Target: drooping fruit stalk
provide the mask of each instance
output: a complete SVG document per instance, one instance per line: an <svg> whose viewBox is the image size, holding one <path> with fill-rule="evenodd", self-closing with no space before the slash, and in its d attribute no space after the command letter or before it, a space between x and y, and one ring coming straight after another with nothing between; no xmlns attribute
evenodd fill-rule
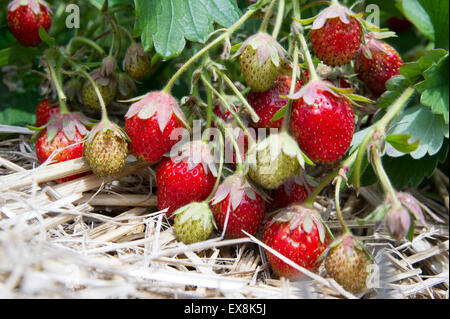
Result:
<svg viewBox="0 0 450 319"><path fill-rule="evenodd" d="M247 128L244 124L241 119L236 113L234 109L230 104L228 100L221 94L217 91L203 74L200 75L200 76L203 82L207 88L209 90L221 101L227 110L233 117L239 126L243 131L247 137L251 146L256 144L256 142L253 137L249 132Z"/></svg>
<svg viewBox="0 0 450 319"><path fill-rule="evenodd" d="M89 134L83 148L83 154L85 159L95 174L100 177L105 177L114 176L120 173L125 166L128 153L128 145L129 139L125 132L117 125L109 120L105 102L101 93L94 79L86 71L82 70L80 72L86 77L94 89L101 106L102 116L101 122L95 126Z"/></svg>
<svg viewBox="0 0 450 319"><path fill-rule="evenodd" d="M274 6L277 1L278 0L271 0L271 1L264 16L263 21L261 24L260 28L260 32L266 32L267 30L268 25L273 9Z"/></svg>
<svg viewBox="0 0 450 319"><path fill-rule="evenodd" d="M272 37L275 39L277 39L279 32L281 28L284 17L285 7L285 0L278 0L278 5L276 22L272 33Z"/></svg>
<svg viewBox="0 0 450 319"><path fill-rule="evenodd" d="M407 103L413 95L415 91L414 87L409 86L389 108L388 108L386 113L372 128L367 134L358 148L353 174L353 185L358 192L360 187L360 182L362 162L365 154L367 150L367 146L376 132L385 132L387 127L391 122L401 111L405 107Z"/></svg>

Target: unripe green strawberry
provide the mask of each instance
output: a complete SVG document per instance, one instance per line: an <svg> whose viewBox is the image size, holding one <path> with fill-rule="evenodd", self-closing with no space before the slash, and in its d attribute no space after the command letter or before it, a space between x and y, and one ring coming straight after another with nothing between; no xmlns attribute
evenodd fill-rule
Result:
<svg viewBox="0 0 450 319"><path fill-rule="evenodd" d="M286 207L291 204L298 203L303 203L308 197L313 190L313 186L309 184L305 177L295 175L280 187L269 194L272 199L268 207L268 211L274 211Z"/></svg>
<svg viewBox="0 0 450 319"><path fill-rule="evenodd" d="M117 93L117 81L115 76L106 76L102 75L99 71L95 71L91 76L99 90L104 102L107 107L114 101ZM100 102L97 95L93 85L90 81L86 81L85 85L83 86L82 93L82 101L84 106L90 109L97 111L101 109Z"/></svg>
<svg viewBox="0 0 450 319"><path fill-rule="evenodd" d="M178 209L174 214L175 215L174 226L176 238L186 244L191 244L203 241L209 238L213 232L214 226L213 214L207 203L203 202L200 203L194 202Z"/></svg>
<svg viewBox="0 0 450 319"><path fill-rule="evenodd" d="M278 44L274 38L264 32L260 32L245 41L238 51L236 55L239 55L239 62L241 70L247 84L255 91L265 91L271 88L278 76L280 72L282 62L285 58L285 54L283 48Z"/></svg>
<svg viewBox="0 0 450 319"><path fill-rule="evenodd" d="M346 234L329 246L329 250L325 262L325 267L328 274L346 290L355 293L362 292L367 286L367 282L370 275L370 271L369 267L372 263L370 254L362 243L349 234Z"/></svg>
<svg viewBox="0 0 450 319"><path fill-rule="evenodd" d="M151 63L149 55L145 51L141 44L137 43L133 43L127 50L126 56L123 61L123 69L132 77L137 80L141 80L148 76L150 72Z"/></svg>
<svg viewBox="0 0 450 319"><path fill-rule="evenodd" d="M87 140L84 145L83 152L84 157L88 163L95 175L99 177L104 177L115 176L124 168L128 154L128 142L125 133L115 124L109 121L99 123L92 131L91 131Z"/></svg>
<svg viewBox="0 0 450 319"><path fill-rule="evenodd" d="M249 175L254 182L267 189L276 189L283 184L302 167L304 167L305 159L300 149L294 139L285 132L277 134L273 134L268 137L254 146L249 152L246 159L249 164Z"/></svg>

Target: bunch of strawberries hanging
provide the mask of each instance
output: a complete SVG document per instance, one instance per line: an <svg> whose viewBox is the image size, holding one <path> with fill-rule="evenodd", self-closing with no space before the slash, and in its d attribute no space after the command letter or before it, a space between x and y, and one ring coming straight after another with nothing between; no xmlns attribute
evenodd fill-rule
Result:
<svg viewBox="0 0 450 319"><path fill-rule="evenodd" d="M81 89L83 105L91 110L102 110L102 121L92 124L82 113L70 111L67 106L45 100L37 107L37 133L36 151L39 162L44 163L52 156L53 163L83 157L98 177L114 177L124 168L129 154L156 167L158 207L173 223L177 238L187 244L208 240L217 228L225 236L233 238L256 236L261 229L267 257L275 274L291 278L300 277L304 270L315 271L324 261L327 273L349 291L360 292L365 288L369 272L367 267L372 261L367 249L347 230L336 240L313 204L317 195L327 184L317 184L307 174L307 166L318 165L332 169L339 166L348 151L354 135L356 102L371 102L356 93L344 77L334 81L324 77L314 64L303 29L305 24L312 24L308 36L314 56L330 69L351 64L358 78L375 97L386 91L385 81L398 74L402 61L398 53L382 39L383 33L369 31L361 14L356 14L334 0L315 19L301 20L294 4L294 17L291 35L294 44L288 51L263 28L244 42L234 56L238 60L241 71L249 90L244 99L226 96L205 75L200 77L210 98L207 120L202 122L208 130L216 127L221 136L212 142L209 136L179 145L182 137L176 130L191 128L176 98L170 94L171 85L134 100L125 116L124 130L108 119L106 108L116 99L130 99L135 80L142 80L150 74L150 58L139 43L132 42L123 61L123 71L118 77L116 61L110 55L104 59L101 67L85 75L85 83ZM12 33L24 46L38 46L41 42L39 31L41 25L47 32L51 24L50 7L42 0L14 0L9 5L8 21ZM224 138L230 142L234 151L231 163L223 163ZM55 87L61 86L53 63L50 57L46 63ZM247 133L250 127L269 130L276 129L262 139ZM232 132L235 127L241 127L242 143L237 143L238 137ZM224 74L223 79L234 89L233 83ZM301 268L287 263L281 254ZM73 176L57 182L72 180L81 176ZM176 156L167 156L172 151Z"/></svg>

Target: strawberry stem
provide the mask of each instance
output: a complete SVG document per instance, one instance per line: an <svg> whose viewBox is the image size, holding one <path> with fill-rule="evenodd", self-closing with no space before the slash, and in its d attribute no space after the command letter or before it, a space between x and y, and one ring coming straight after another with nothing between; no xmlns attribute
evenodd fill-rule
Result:
<svg viewBox="0 0 450 319"><path fill-rule="evenodd" d="M298 61L299 49L297 44L295 42L294 48L294 52L293 67L292 71L291 80L290 95L294 94L296 86L297 79L298 65ZM282 126L282 132L288 132L289 128L289 125L291 117L291 113L293 101L292 99L289 99L287 104L286 107L286 111Z"/></svg>
<svg viewBox="0 0 450 319"><path fill-rule="evenodd" d="M193 63L207 52L212 48L230 36L243 24L259 9L250 9L236 22L221 35L209 44L205 46L198 52L194 55L180 68L178 70L172 77L167 84L162 90L164 92L169 94L175 82L190 66Z"/></svg>
<svg viewBox="0 0 450 319"><path fill-rule="evenodd" d="M206 90L207 92L207 109L206 128L206 132L208 132L211 128L212 119L213 109L213 95L212 91L208 86ZM209 82L210 78L209 74L205 74L208 79ZM208 141L205 136L205 143L209 142ZM208 134L205 135L208 136Z"/></svg>
<svg viewBox="0 0 450 319"><path fill-rule="evenodd" d="M91 76L81 67L76 64L77 63L73 61L68 57L64 56L65 60L75 69L75 71L84 76L85 76L92 85L97 96L98 97L102 112L102 120L100 121L104 122L109 121L106 106L100 91L97 85Z"/></svg>
<svg viewBox="0 0 450 319"><path fill-rule="evenodd" d="M267 29L268 23L270 19L273 8L277 0L272 0L266 12L262 23L260 28L260 32L262 32L266 33Z"/></svg>
<svg viewBox="0 0 450 319"><path fill-rule="evenodd" d="M220 70L216 67L216 71L218 75L222 77L224 81L225 81L235 94L242 103L249 113L252 119L255 123L259 121L261 119L258 115L250 105L248 102L234 84L232 80Z"/></svg>
<svg viewBox="0 0 450 319"><path fill-rule="evenodd" d="M201 78L206 87L210 89L222 102L227 110L231 113L233 117L244 132L248 138L250 145L255 145L256 143L252 136L251 135L248 131L248 130L242 122L240 118L233 109L231 105L229 103L212 85L205 77L202 73Z"/></svg>
<svg viewBox="0 0 450 319"><path fill-rule="evenodd" d="M77 36L73 38L72 38L69 43L67 49L70 55L73 50L73 47L74 43L79 42L87 45L91 47L95 50L102 56L106 55L106 53L103 48L93 41L85 37L81 36Z"/></svg>
<svg viewBox="0 0 450 319"><path fill-rule="evenodd" d="M307 43L303 33L303 28L301 25L299 31L295 26L294 31L297 35L304 53L310 74L310 81L313 81L319 79L319 77L316 71L310 51L309 51Z"/></svg>
<svg viewBox="0 0 450 319"><path fill-rule="evenodd" d="M49 69L50 75L54 84L55 88L56 89L59 101L59 106L60 114L65 114L69 113L69 111L66 104L67 98L63 90L62 85L62 81L61 76L58 76L56 72L55 68L53 64L53 61L49 61L49 57L47 56L44 58L47 60L47 64Z"/></svg>
<svg viewBox="0 0 450 319"><path fill-rule="evenodd" d="M313 81L319 79L319 77L316 71L311 54L308 47L304 34L304 30L302 25L295 20L293 24L294 33L297 34L300 44L305 56L310 74L310 80ZM301 19L301 14L298 1L293 1L294 17L297 21Z"/></svg>
<svg viewBox="0 0 450 319"><path fill-rule="evenodd" d="M279 0L278 5L278 7L276 21L272 34L272 37L276 40L278 36L283 22L285 9L285 0Z"/></svg>
<svg viewBox="0 0 450 319"><path fill-rule="evenodd" d="M381 159L377 148L376 145L372 145L371 148L371 156L374 167L383 188L386 193L389 194L392 199L394 207L393 206L394 209L399 208L402 206L397 198L396 193L389 178L386 173L383 167Z"/></svg>
<svg viewBox="0 0 450 319"><path fill-rule="evenodd" d="M221 178L224 164L224 139L222 134L219 130L219 144L221 153L220 155L220 159L219 168L217 173L217 177L213 190L205 201L207 203L209 203L213 197L217 190L219 185L220 185Z"/></svg>
<svg viewBox="0 0 450 319"><path fill-rule="evenodd" d="M342 163L339 168L334 171L329 175L321 182L319 186L316 187L303 204L306 206L313 207L313 204L316 198L324 188L328 186L338 175L342 167L351 167L353 164L356 158L357 153L356 151Z"/></svg>
<svg viewBox="0 0 450 319"><path fill-rule="evenodd" d="M122 40L119 28L115 17L113 16L115 15L111 15L111 25L114 31L115 38L116 36L117 38L117 49L115 53L114 58L117 59L121 51L122 45Z"/></svg>
<svg viewBox="0 0 450 319"><path fill-rule="evenodd" d="M405 106L416 90L412 87L408 87L395 102L391 105L386 113L373 127L366 136L361 144L358 148L358 152L355 164L353 178L353 185L358 191L360 187L360 182L362 162L368 145L372 140L372 138L375 132L385 132L387 126L400 112Z"/></svg>
<svg viewBox="0 0 450 319"><path fill-rule="evenodd" d="M240 151L239 146L235 138L230 130L224 122L223 120L216 116L214 116L214 118L216 125L222 128L231 141L233 146L233 148L236 154L236 160L237 168L235 174L239 174L243 172L243 167L242 156Z"/></svg>
<svg viewBox="0 0 450 319"><path fill-rule="evenodd" d="M340 203L340 191L343 177L341 176L337 176L335 192L335 203L337 215L340 223L343 229L346 234L352 234L345 222L343 217L341 208Z"/></svg>
<svg viewBox="0 0 450 319"><path fill-rule="evenodd" d="M118 25L118 26L125 34L129 39L131 43L132 44L136 43L135 39L134 38L130 32L129 33L128 29L123 26L119 24Z"/></svg>

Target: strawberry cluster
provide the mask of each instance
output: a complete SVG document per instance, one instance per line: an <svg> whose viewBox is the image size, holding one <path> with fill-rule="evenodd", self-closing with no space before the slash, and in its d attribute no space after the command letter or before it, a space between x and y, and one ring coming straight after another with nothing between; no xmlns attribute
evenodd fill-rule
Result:
<svg viewBox="0 0 450 319"><path fill-rule="evenodd" d="M325 255L328 273L348 290L361 291L368 275L365 266L371 261L361 243L346 235L336 241L313 205L317 183L309 176L308 165L322 167L324 171L339 166L347 154L355 132L355 88L363 88L378 96L386 90L385 82L399 73L402 61L397 52L374 33L367 33L362 17L333 0L313 21L309 37L313 53L322 62L322 72L316 70L307 47L301 47L307 63L298 66L298 56L286 49L272 36L262 31L248 38L236 52L243 81L249 87L245 97L225 78L236 94L233 98L224 94L223 83L211 84L201 75L207 89L208 103L201 102L201 94L191 97L198 107L196 115L205 129L218 129L221 137L226 136L232 140L224 143L204 138L191 140L192 117L186 117L179 102L170 92L170 86L160 91L153 91L133 100L124 117L124 130L106 120L106 108L119 99L132 97L136 82L144 79L150 74L151 60L141 45L132 41L122 61L123 72L118 75L116 59L109 55L84 80L84 84L78 88L83 106L92 111L102 110L104 120L93 129L81 113L62 110L45 99L37 110L37 124L40 128L36 148L38 160L43 163L52 155L55 162L84 157L96 175L103 178L118 175L125 165L129 154L155 168L159 210L172 222L178 239L187 245L208 239L217 228L224 236L235 238L259 235L266 246L267 257L276 275L293 278L318 269ZM41 0L13 0L8 8L11 31L23 45L40 45L40 39L37 30L42 26L48 31L51 19L48 6ZM223 145L232 145L234 152L232 163L223 163ZM199 71L220 74L225 67L211 64ZM333 78L340 66L352 71L352 76ZM244 128L238 135L226 134L237 127ZM247 132L251 129L260 129L255 137ZM356 281L349 280L348 272L354 272ZM243 148L237 143L238 138L245 142ZM299 267L287 263L287 258ZM213 91L217 100L212 99Z"/></svg>

